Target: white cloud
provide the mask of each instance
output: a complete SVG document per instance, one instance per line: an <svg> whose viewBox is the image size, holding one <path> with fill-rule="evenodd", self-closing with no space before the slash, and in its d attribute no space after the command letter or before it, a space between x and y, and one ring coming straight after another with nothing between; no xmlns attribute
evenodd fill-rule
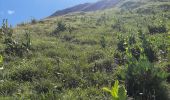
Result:
<svg viewBox="0 0 170 100"><path fill-rule="evenodd" d="M9 10L6 12L10 15L14 14L16 12L13 10Z"/></svg>

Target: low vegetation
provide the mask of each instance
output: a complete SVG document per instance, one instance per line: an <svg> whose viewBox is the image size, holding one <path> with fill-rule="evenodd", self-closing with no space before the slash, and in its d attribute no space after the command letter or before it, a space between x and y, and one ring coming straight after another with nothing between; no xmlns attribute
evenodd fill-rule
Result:
<svg viewBox="0 0 170 100"><path fill-rule="evenodd" d="M139 100L169 100L170 94L170 38L170 19L170 13L167 9L170 5L169 1L153 0L155 1L149 0L150 3L136 2L129 5L129 2L124 1L119 3L116 8L84 14L78 13L73 14L60 17L49 18L42 21L38 21L36 20L26 24L12 27L8 24L7 20L4 20L0 29L0 99L5 100L23 99L40 100L54 100L58 99L65 100L101 100L105 99L122 100L130 99ZM107 88L102 87L111 87L111 89Z"/></svg>

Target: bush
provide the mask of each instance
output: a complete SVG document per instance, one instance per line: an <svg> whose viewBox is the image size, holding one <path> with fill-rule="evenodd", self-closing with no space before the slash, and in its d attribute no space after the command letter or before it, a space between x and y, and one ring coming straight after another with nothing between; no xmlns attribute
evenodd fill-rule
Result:
<svg viewBox="0 0 170 100"><path fill-rule="evenodd" d="M148 26L149 33L151 34L162 33L166 33L167 31L166 26L164 25L160 25L162 26Z"/></svg>
<svg viewBox="0 0 170 100"><path fill-rule="evenodd" d="M104 60L100 60L96 61L94 66L93 69L94 72L100 71L101 72L112 72L113 68L111 60L105 59Z"/></svg>
<svg viewBox="0 0 170 100"><path fill-rule="evenodd" d="M126 62L126 58L125 53L122 53L118 51L115 51L114 56L114 60L116 64L120 65L124 65Z"/></svg>
<svg viewBox="0 0 170 100"><path fill-rule="evenodd" d="M6 19L6 23L4 19L2 29L3 30L4 38L5 49L4 52L8 55L17 56L22 57L27 51L28 53L28 49L29 51L31 46L30 34L27 32L25 34L25 44L24 42L20 43L14 40L14 38L12 37L14 33L13 34L13 30L12 27L8 27L8 24Z"/></svg>
<svg viewBox="0 0 170 100"><path fill-rule="evenodd" d="M97 51L90 53L87 59L88 61L88 63L90 63L100 59L104 58L104 53L100 51Z"/></svg>
<svg viewBox="0 0 170 100"><path fill-rule="evenodd" d="M55 35L59 34L59 32L62 32L66 30L66 24L61 21L60 20L57 24L57 26L53 32L54 36Z"/></svg>
<svg viewBox="0 0 170 100"><path fill-rule="evenodd" d="M2 96L3 95L4 96L11 95L17 91L17 87L18 87L16 83L11 81L7 81L5 80L4 82L0 83L0 95Z"/></svg>
<svg viewBox="0 0 170 100"><path fill-rule="evenodd" d="M49 81L44 79L42 80L39 81L41 82L36 83L34 88L38 94L47 93L54 89L54 85Z"/></svg>
<svg viewBox="0 0 170 100"><path fill-rule="evenodd" d="M104 36L102 36L100 42L101 47L104 48L106 47L106 41Z"/></svg>
<svg viewBox="0 0 170 100"><path fill-rule="evenodd" d="M133 59L132 58L133 62L132 60L128 65L128 67L126 75L126 79L128 95L130 96L134 96L135 99L143 98L143 100L151 100L155 98L157 99L155 100L162 100L160 99L166 100L165 92L165 88L163 86L162 88L162 83L166 81L167 74L166 73L163 69L155 66L151 63L148 61L144 59L142 59L138 62Z"/></svg>
<svg viewBox="0 0 170 100"><path fill-rule="evenodd" d="M35 69L30 67L24 67L26 68L21 67L23 68L16 69L12 72L10 73L10 77L13 81L14 80L22 82L28 81L26 82L32 82L34 78L36 79L41 77L41 75L38 71L38 70Z"/></svg>

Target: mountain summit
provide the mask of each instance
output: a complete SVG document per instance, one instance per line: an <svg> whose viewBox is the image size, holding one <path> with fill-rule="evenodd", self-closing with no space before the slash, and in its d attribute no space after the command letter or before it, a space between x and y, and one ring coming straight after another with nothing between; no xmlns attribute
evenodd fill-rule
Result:
<svg viewBox="0 0 170 100"><path fill-rule="evenodd" d="M49 17L59 16L71 13L78 12L86 12L93 11L102 10L114 7L114 5L115 5L121 0L102 0L94 3L90 3L80 4L73 7L67 8L63 10L57 11L53 14Z"/></svg>

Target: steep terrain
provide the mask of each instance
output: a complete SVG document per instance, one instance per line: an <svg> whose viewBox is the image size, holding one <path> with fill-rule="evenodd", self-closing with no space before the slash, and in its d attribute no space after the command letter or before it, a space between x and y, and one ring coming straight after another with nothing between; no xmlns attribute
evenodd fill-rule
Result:
<svg viewBox="0 0 170 100"><path fill-rule="evenodd" d="M109 9L107 8L112 8L119 2L121 1L119 0L101 0L95 3L88 3L77 5L73 7L58 11L57 11L53 14L49 17L51 17L64 15L75 12L87 12L100 10Z"/></svg>
<svg viewBox="0 0 170 100"><path fill-rule="evenodd" d="M170 35L170 1L156 0L124 0L120 2L113 1L114 6L112 9L112 5L106 6L107 2L101 1L103 6L99 7L100 3L90 4L84 4L77 6L70 11L58 12L51 17L40 21L33 21L29 23L22 23L13 29L13 35L9 34L11 30L6 31L7 34L1 34L0 45L0 51L3 58L3 63L1 63L0 72L0 99L3 100L25 99L38 100L110 100L113 98L102 90L103 87L111 87L116 80L119 80L122 85L125 84L128 92L128 96L137 100L151 100L156 98L156 100L170 100L168 99L170 88L170 84L169 86L170 77L166 74L170 72L170 57L169 50L170 52ZM84 11L92 11L94 12L74 13L70 12L75 12ZM110 9L104 9L108 7Z"/></svg>

